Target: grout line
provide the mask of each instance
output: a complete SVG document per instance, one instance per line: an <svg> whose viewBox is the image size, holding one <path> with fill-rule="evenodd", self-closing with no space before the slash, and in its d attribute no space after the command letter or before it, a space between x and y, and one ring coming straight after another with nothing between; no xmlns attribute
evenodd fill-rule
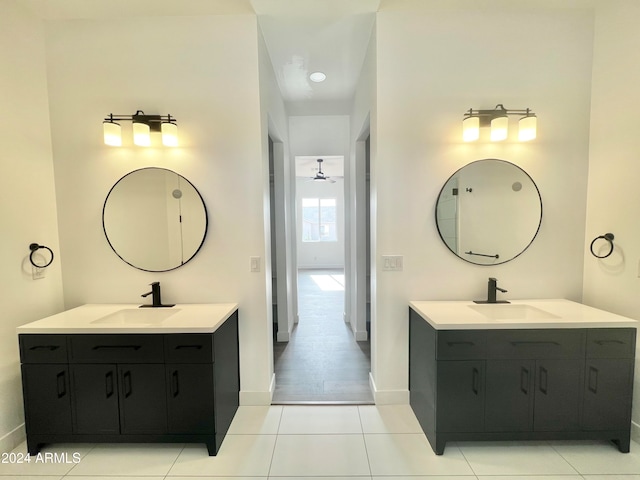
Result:
<svg viewBox="0 0 640 480"><path fill-rule="evenodd" d="M553 444L547 441L547 445L551 447L551 449L559 455L576 473L577 474L582 476L581 472L579 472L575 466L570 462L557 450Z"/></svg>

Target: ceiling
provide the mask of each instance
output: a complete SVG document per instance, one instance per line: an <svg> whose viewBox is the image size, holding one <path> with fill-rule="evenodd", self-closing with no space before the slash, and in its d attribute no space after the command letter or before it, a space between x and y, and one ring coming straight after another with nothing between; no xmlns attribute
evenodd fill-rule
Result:
<svg viewBox="0 0 640 480"><path fill-rule="evenodd" d="M256 13L283 98L291 115L330 114L348 114L363 63L380 0L134 0L22 0L37 15L46 20L115 18L123 17L245 14ZM321 84L310 81L309 74L315 71L323 71L327 77Z"/></svg>

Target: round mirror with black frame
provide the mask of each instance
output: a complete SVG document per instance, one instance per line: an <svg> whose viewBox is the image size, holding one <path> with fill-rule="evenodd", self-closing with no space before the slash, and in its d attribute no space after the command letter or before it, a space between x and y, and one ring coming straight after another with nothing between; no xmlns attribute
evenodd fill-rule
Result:
<svg viewBox="0 0 640 480"><path fill-rule="evenodd" d="M198 253L206 236L208 224L207 210L201 195L191 182L182 176L168 169L155 167L149 167L132 171L116 182L107 195L103 208L103 227L106 238L113 251L126 263L140 270L158 272L173 270L185 264Z"/></svg>
<svg viewBox="0 0 640 480"><path fill-rule="evenodd" d="M456 171L447 181L440 192L436 204L436 223L439 234L446 246L458 257L468 262L479 265L496 265L510 261L524 252L537 236L542 220L542 201L540 193L533 179L521 168L510 162L497 159L485 159L472 162Z"/></svg>

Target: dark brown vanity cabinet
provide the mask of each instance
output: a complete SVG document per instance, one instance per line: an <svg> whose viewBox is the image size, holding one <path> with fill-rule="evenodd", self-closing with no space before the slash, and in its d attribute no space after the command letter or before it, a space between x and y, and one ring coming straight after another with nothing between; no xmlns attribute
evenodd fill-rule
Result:
<svg viewBox="0 0 640 480"><path fill-rule="evenodd" d="M604 439L614 440L622 452L629 451L634 356L636 331L631 328L553 329L437 330L410 308L409 371L410 403L435 452L442 455L447 441L464 440Z"/></svg>
<svg viewBox="0 0 640 480"><path fill-rule="evenodd" d="M212 334L74 334L62 335L20 334L20 344L28 450L34 455L43 443L66 442L187 442L206 443L211 456L218 451L239 404L238 317L236 312Z"/></svg>

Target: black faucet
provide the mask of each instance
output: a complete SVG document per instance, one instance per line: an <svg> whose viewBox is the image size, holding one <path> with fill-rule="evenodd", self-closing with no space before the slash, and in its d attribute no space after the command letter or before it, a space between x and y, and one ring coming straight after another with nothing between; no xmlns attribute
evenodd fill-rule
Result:
<svg viewBox="0 0 640 480"><path fill-rule="evenodd" d="M487 300L478 301L474 301L474 303L483 304L509 303L511 302L504 300L497 301L496 297L497 291L504 293L508 291L497 286L497 282L496 278L490 277L488 280L488 289Z"/></svg>
<svg viewBox="0 0 640 480"><path fill-rule="evenodd" d="M140 308L153 307L172 307L176 304L162 304L161 297L160 282L154 282L150 284L152 288L151 291L141 295L141 297L146 297L151 294L152 296L152 305L140 305Z"/></svg>

